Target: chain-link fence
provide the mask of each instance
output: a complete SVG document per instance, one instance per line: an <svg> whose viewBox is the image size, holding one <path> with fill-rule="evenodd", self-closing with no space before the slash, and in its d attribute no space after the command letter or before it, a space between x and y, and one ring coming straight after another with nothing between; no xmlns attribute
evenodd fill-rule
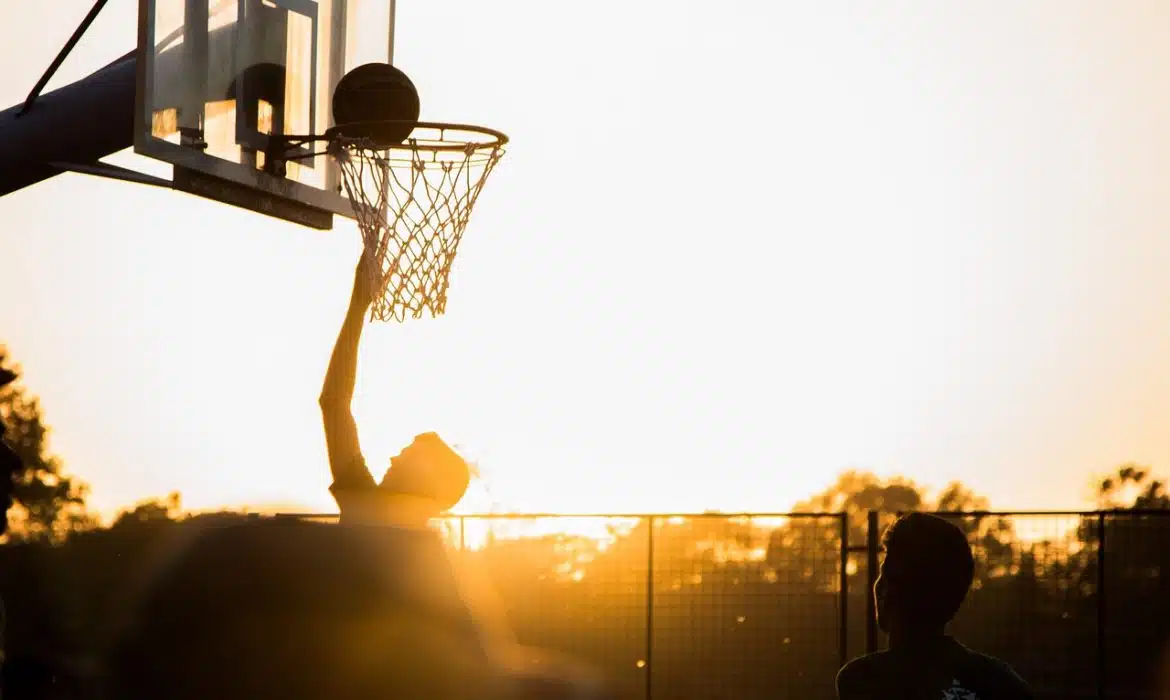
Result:
<svg viewBox="0 0 1170 700"><path fill-rule="evenodd" d="M677 698L725 698L832 697L834 675L845 658L842 537L843 514L795 514L732 516L707 514L574 517L541 516L465 517L444 523L452 543L461 544L490 575L520 642L570 654L589 662L619 682L630 697Z"/></svg>
<svg viewBox="0 0 1170 700"><path fill-rule="evenodd" d="M834 673L846 659L887 646L874 621L871 591L881 558L879 535L897 514L826 514L549 517L463 517L447 524L451 537L483 560L507 600L508 614L522 641L578 655L604 669L639 697L666 700L678 698L833 697ZM1170 563L1170 511L941 513L966 531L977 561L975 583L952 629L965 644L1010 662L1042 697L1153 700L1164 697L1170 639Z"/></svg>
<svg viewBox="0 0 1170 700"><path fill-rule="evenodd" d="M590 663L620 683L627 697L654 700L833 698L835 671L848 659L886 646L874 622L872 588L881 560L879 535L896 515L860 512L851 514L554 516L464 516L438 523L450 541L485 573L506 620L522 643L565 653ZM1038 697L1110 700L1161 700L1170 696L1170 510L1077 513L947 513L967 533L977 559L976 581L952 629L962 642L1008 661L1036 689ZM54 640L96 640L114 596L154 538L155 526L146 524L80 535L61 546L15 545L0 547L0 588L12 614L6 635L12 647L53 655L62 651Z"/></svg>

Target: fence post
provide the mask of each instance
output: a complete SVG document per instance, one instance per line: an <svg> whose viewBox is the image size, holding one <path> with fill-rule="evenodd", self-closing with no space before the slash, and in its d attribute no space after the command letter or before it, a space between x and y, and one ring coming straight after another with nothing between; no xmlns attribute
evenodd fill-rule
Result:
<svg viewBox="0 0 1170 700"><path fill-rule="evenodd" d="M1106 515L1105 511L1098 511L1097 516L1097 587L1097 652L1096 656L1097 674L1097 700L1104 700L1106 693L1106 641L1107 637L1105 632L1106 614L1106 602L1105 587L1106 583L1105 568L1106 559L1105 555L1106 541L1105 533L1106 523Z"/></svg>
<svg viewBox="0 0 1170 700"><path fill-rule="evenodd" d="M848 575L850 523L848 514L843 511L840 515L840 571L839 628L839 655L840 667L848 661L848 614L849 580Z"/></svg>
<svg viewBox="0 0 1170 700"><path fill-rule="evenodd" d="M645 700L651 700L652 696L653 650L654 629L653 622L654 588L654 536L655 516L648 516L647 557L647 574L646 593L647 597L646 612L646 635L644 688Z"/></svg>
<svg viewBox="0 0 1170 700"><path fill-rule="evenodd" d="M877 651L877 639L878 635L876 606L873 593L874 586L878 575L878 552L880 545L878 529L878 512L872 510L867 513L867 575L866 608L866 653L873 653Z"/></svg>

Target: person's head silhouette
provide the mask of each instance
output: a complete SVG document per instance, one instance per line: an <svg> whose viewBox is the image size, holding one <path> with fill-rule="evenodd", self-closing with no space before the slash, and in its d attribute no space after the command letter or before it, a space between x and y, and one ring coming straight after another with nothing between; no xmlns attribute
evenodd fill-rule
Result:
<svg viewBox="0 0 1170 700"><path fill-rule="evenodd" d="M927 698L960 697L996 698L1000 700L1032 700L1034 696L1027 684L1006 662L968 648L945 632L964 601L974 579L974 557L963 530L942 517L917 512L899 518L883 535L882 543L885 555L874 589L878 625L889 635L889 648L853 659L839 671L836 681L838 700L872 700L876 698Z"/></svg>
<svg viewBox="0 0 1170 700"><path fill-rule="evenodd" d="M940 636L959 610L973 581L974 561L970 546L964 533L957 527L943 518L923 513L913 513L901 517L885 531L882 541L885 556L874 590L879 626L892 638L907 639Z"/></svg>

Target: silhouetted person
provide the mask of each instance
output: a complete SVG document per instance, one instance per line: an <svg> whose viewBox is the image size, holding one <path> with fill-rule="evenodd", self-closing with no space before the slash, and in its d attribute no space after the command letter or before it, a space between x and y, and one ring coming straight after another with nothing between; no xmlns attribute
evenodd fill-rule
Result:
<svg viewBox="0 0 1170 700"><path fill-rule="evenodd" d="M333 483L330 488L340 508L342 528L371 525L404 527L374 528L390 531L413 531L417 537L437 537L425 527L431 519L454 506L465 494L470 482L469 464L434 433L423 433L392 459L380 483L375 480L363 456L351 406L355 386L358 351L366 314L376 292L366 266L377 264L364 253L356 269L350 303L327 370L320 401ZM462 601L470 615L470 624L486 658L493 683L503 683L507 696L532 700L539 698L612 698L607 682L573 661L516 644L498 601L482 577L450 564ZM411 561L392 558L384 564L401 568L400 574L410 579ZM499 688L495 685L473 692L476 698ZM399 693L390 697L416 697Z"/></svg>
<svg viewBox="0 0 1170 700"><path fill-rule="evenodd" d="M969 543L961 529L940 517L916 512L900 518L883 533L882 544L886 554L874 589L879 627L889 635L889 649L855 659L841 669L837 677L837 693L840 700L1022 700L1034 697L1025 682L1005 662L966 648L946 633L946 628L957 613L974 579L974 561Z"/></svg>
<svg viewBox="0 0 1170 700"><path fill-rule="evenodd" d="M333 482L330 489L338 503L343 523L425 525L430 519L451 508L463 497L469 485L470 471L467 463L434 433L422 434L390 461L390 467L379 484L375 482L362 453L351 406L354 391L359 344L367 310L375 293L365 267L376 263L364 253L356 271L351 301L333 352L320 397L320 402Z"/></svg>

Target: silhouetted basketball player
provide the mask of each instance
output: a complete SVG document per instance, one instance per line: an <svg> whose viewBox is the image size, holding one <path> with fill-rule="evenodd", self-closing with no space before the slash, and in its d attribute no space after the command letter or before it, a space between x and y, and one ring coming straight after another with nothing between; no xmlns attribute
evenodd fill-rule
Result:
<svg viewBox="0 0 1170 700"><path fill-rule="evenodd" d="M889 636L889 650L857 658L842 668L837 677L837 693L840 700L1030 700L1033 696L1028 686L1012 668L998 659L970 650L946 634L946 628L960 608L973 581L974 561L967 538L959 528L939 517L916 512L898 519L884 534L882 543L886 554L874 591L879 626Z"/></svg>
<svg viewBox="0 0 1170 700"><path fill-rule="evenodd" d="M372 264L364 254L356 272L351 301L331 358L320 399L333 482L331 490L339 506L343 523L421 525L454 505L464 496L469 484L469 468L466 462L434 433L423 433L389 462L390 466L380 483L376 483L363 457L351 406L355 383L358 349L366 314L374 293L364 265Z"/></svg>
<svg viewBox="0 0 1170 700"><path fill-rule="evenodd" d="M421 434L394 458L380 484L375 481L363 457L350 404L354 393L358 348L366 313L374 293L365 270L367 259L364 255L357 267L350 304L335 346L320 398L333 483L330 489L339 505L343 525L408 525L404 528L371 528L386 531L384 537L423 541L427 521L455 505L468 489L470 473L467 463L434 433ZM478 577L462 565L458 557L447 557L447 564L422 566L411 558L395 557L392 549L382 545L384 567L398 571L407 580L414 580L413 572L439 571L450 567L458 596L470 617L458 638L466 646L457 654L434 652L428 658L421 645L407 661L387 666L382 676L386 685L365 687L370 691L362 700L378 697L427 697L442 700L441 695L401 692L404 678L414 678L403 670L414 666L429 685L450 677L442 687L460 697L490 698L501 691L510 700L610 700L614 697L606 681L568 659L516 644L493 592L475 582ZM412 644L409 634L420 633L424 641L440 617L414 617L410 633L398 636L385 652L393 658ZM361 536L340 534L324 536L337 539L336 562L362 555L360 550L340 551L344 538ZM436 591L447 587L428 583L417 588ZM481 653L486 657L490 673L479 667ZM369 530L370 528L337 528L339 532ZM334 576L322 563L322 570L327 579ZM377 558L376 550L367 550L364 556ZM376 606L362 616L375 616ZM450 671L443 668L447 662L455 662ZM305 698L337 697L311 694Z"/></svg>

